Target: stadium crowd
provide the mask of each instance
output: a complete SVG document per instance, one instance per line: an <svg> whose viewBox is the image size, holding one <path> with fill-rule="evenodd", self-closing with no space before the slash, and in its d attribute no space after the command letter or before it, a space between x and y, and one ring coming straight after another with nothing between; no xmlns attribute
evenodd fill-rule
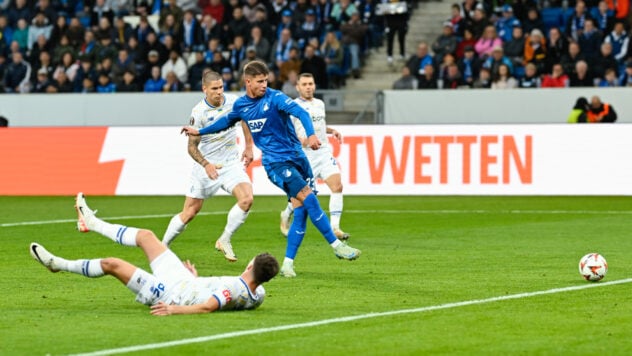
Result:
<svg viewBox="0 0 632 356"><path fill-rule="evenodd" d="M170 92L201 89L202 72L208 68L222 74L227 90L240 90L240 72L247 61L260 58L273 69L269 82L272 88L292 90L299 72L313 73L319 88L339 88L344 86L347 75L359 78L363 55L381 44L383 29L381 16L376 16L372 0L218 0L0 0L0 91L6 93L109 92Z"/></svg>
<svg viewBox="0 0 632 356"><path fill-rule="evenodd" d="M452 5L450 18L443 23L443 32L433 43L420 42L415 54L411 56L402 70L402 75L393 85L393 89L438 89L477 88L506 89L515 88L610 87L632 86L632 50L629 44L629 0L581 0L569 1L566 9L560 2L527 0L504 4L492 1L465 0L461 3Z"/></svg>

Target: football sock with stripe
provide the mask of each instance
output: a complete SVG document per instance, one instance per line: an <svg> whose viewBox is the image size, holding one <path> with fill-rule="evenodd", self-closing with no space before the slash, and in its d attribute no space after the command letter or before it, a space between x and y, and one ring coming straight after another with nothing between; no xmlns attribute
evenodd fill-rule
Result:
<svg viewBox="0 0 632 356"><path fill-rule="evenodd" d="M93 259L67 260L56 256L55 264L62 270L74 273L83 275L91 278L100 277L104 275L101 265L101 259Z"/></svg>
<svg viewBox="0 0 632 356"><path fill-rule="evenodd" d="M294 218L289 230L287 238L286 257L293 260L294 259L301 244L304 236L307 222L307 216L305 208L303 206L297 207L294 211Z"/></svg>
<svg viewBox="0 0 632 356"><path fill-rule="evenodd" d="M138 233L139 229L138 228L123 226L124 225L113 224L106 222L94 216L92 223L92 230L99 233L117 243L126 246L137 246L136 241L136 237Z"/></svg>

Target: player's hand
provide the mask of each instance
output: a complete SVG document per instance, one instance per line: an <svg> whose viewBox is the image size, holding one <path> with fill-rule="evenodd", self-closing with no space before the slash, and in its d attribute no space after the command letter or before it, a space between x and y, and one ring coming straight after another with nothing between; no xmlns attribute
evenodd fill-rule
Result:
<svg viewBox="0 0 632 356"><path fill-rule="evenodd" d="M183 133L187 135L188 136L199 136L199 130L195 129L196 128L186 126L181 129L181 134Z"/></svg>
<svg viewBox="0 0 632 356"><path fill-rule="evenodd" d="M242 156L242 162L243 162L245 167L247 167L251 164L254 159L254 156L252 148L247 148L243 151Z"/></svg>
<svg viewBox="0 0 632 356"><path fill-rule="evenodd" d="M318 150L320 148L321 144L321 143L317 136L315 135L316 134L312 135L307 138L307 142L306 146L309 147L314 150Z"/></svg>
<svg viewBox="0 0 632 356"><path fill-rule="evenodd" d="M170 309L170 305L167 304L161 301L158 302L158 303L151 306L151 315L160 316L164 316L171 315Z"/></svg>
<svg viewBox="0 0 632 356"><path fill-rule="evenodd" d="M213 180L216 180L219 176L219 172L217 171L223 167L223 165L222 164L218 164L208 163L204 168L206 172L208 177Z"/></svg>
<svg viewBox="0 0 632 356"><path fill-rule="evenodd" d="M183 264L187 270L188 270L196 277L198 277L198 273L196 269L194 264L193 264L188 260L186 260Z"/></svg>
<svg viewBox="0 0 632 356"><path fill-rule="evenodd" d="M340 133L340 132L336 131L338 130L332 129L331 133L334 138L340 142L342 141L342 137Z"/></svg>

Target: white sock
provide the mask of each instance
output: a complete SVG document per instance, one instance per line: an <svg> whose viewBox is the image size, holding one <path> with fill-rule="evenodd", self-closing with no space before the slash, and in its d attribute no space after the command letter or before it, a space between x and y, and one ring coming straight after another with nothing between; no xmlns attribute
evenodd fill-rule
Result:
<svg viewBox="0 0 632 356"><path fill-rule="evenodd" d="M172 217L164 235L162 241L168 247L179 235L181 233L184 231L187 225L183 223L180 217L180 214L176 214L176 215Z"/></svg>
<svg viewBox="0 0 632 356"><path fill-rule="evenodd" d="M288 202L287 206L286 207L282 212L282 214L285 219L289 219L292 216L294 209L291 202Z"/></svg>
<svg viewBox="0 0 632 356"><path fill-rule="evenodd" d="M335 248L339 246L342 242L340 240L336 239L331 243L330 242L330 246L333 248Z"/></svg>
<svg viewBox="0 0 632 356"><path fill-rule="evenodd" d="M331 193L329 202L330 222L333 229L339 229L340 223L343 207L343 193Z"/></svg>
<svg viewBox="0 0 632 356"><path fill-rule="evenodd" d="M289 264L289 265L293 266L293 259L286 257L285 256L283 263L283 265Z"/></svg>
<svg viewBox="0 0 632 356"><path fill-rule="evenodd" d="M117 243L126 246L137 246L136 241L136 237L139 230L138 228L123 226L124 225L113 224L106 222L100 219L95 216L91 220L91 229L96 232L97 232Z"/></svg>
<svg viewBox="0 0 632 356"><path fill-rule="evenodd" d="M230 241L232 236L245 221L249 213L244 211L240 208L238 204L235 204L230 210L227 217L227 223L225 227L224 231L220 238L225 241Z"/></svg>
<svg viewBox="0 0 632 356"><path fill-rule="evenodd" d="M100 277L104 275L101 265L101 259L94 259L66 260L62 258L57 257L56 265L60 267L60 269L70 272L83 275L91 278Z"/></svg>

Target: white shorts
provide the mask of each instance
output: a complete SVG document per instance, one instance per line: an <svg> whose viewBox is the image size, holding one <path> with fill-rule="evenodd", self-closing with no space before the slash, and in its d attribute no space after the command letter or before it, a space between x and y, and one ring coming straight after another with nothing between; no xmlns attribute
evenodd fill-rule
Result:
<svg viewBox="0 0 632 356"><path fill-rule="evenodd" d="M138 268L126 286L136 293L136 301L146 305L152 305L159 301L163 301L167 302L173 294L178 292L174 290L177 285L186 280L191 280L196 277L185 267L180 259L170 250L166 250L149 264L154 274L151 274L142 269Z"/></svg>
<svg viewBox="0 0 632 356"><path fill-rule="evenodd" d="M221 169L218 169L218 178L214 180L210 179L206 173L205 169L201 166L196 164L192 172L190 179L190 186L185 196L198 199L206 199L215 195L220 188L221 188L229 194L232 194L233 189L240 183L251 183L250 179L247 174L241 162L238 161L232 164L223 166Z"/></svg>
<svg viewBox="0 0 632 356"><path fill-rule="evenodd" d="M335 174L340 174L340 168L336 160L333 156L331 149L326 148L313 151L309 151L305 153L311 165L312 171L314 178L319 178L324 180L331 176Z"/></svg>

